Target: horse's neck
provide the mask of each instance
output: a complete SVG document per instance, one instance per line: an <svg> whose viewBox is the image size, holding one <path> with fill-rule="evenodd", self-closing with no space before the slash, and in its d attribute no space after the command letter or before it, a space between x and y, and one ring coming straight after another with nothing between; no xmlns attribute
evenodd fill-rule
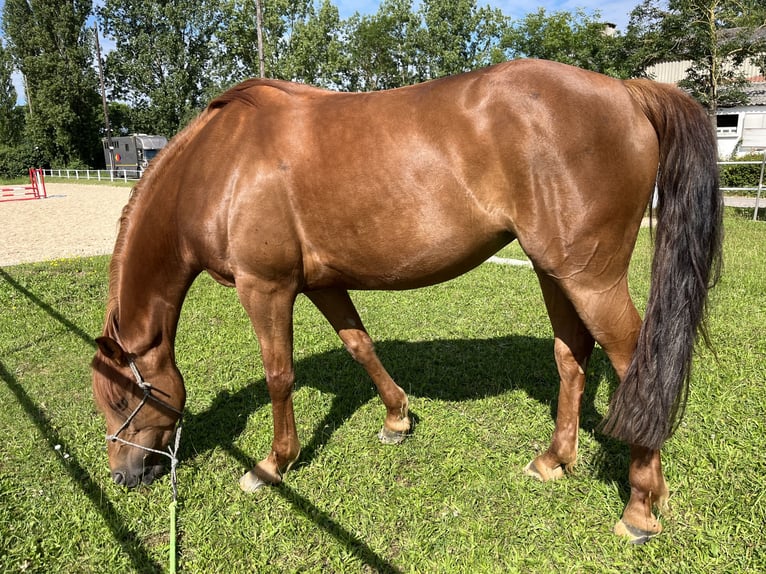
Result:
<svg viewBox="0 0 766 574"><path fill-rule="evenodd" d="M135 221L128 231L120 256L120 269L116 285L117 315L120 337L130 352L141 353L159 345L165 347L172 357L176 329L184 297L196 274L180 255L181 251L173 237L177 235L168 220L158 221L152 215Z"/></svg>

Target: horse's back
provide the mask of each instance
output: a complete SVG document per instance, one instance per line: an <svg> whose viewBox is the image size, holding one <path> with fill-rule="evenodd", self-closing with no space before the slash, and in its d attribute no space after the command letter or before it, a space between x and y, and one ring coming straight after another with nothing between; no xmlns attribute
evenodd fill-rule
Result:
<svg viewBox="0 0 766 574"><path fill-rule="evenodd" d="M634 219L646 203L656 169L656 141L649 125L619 81L566 66L538 61L519 61L387 92L342 94L273 81L249 83L223 99L211 119L185 151L184 196L194 233L202 221L207 233L203 248L214 252L218 272L256 272L272 277L301 268L301 280L310 288L337 284L363 288L411 287L441 281L468 270L516 236L543 267L552 237L566 245L575 244L586 226L609 226L616 219ZM613 229L625 234L625 225Z"/></svg>

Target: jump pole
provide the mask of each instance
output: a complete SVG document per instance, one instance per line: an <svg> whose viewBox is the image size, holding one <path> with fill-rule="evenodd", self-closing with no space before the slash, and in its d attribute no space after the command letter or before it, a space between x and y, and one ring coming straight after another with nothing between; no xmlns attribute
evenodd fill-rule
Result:
<svg viewBox="0 0 766 574"><path fill-rule="evenodd" d="M47 192L45 187L44 174L42 168L29 168L30 185L7 187L0 188L0 202L20 201L47 198Z"/></svg>

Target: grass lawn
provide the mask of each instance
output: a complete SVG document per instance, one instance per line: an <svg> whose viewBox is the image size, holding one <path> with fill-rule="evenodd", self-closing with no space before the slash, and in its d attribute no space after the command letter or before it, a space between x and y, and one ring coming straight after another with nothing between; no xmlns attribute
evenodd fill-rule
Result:
<svg viewBox="0 0 766 574"><path fill-rule="evenodd" d="M385 411L364 371L349 358L330 327L304 297L296 304L296 415L304 453L282 486L244 495L236 484L240 474L269 451L272 417L255 338L234 293L203 276L194 284L183 310L176 352L189 389L179 468L179 569L184 572L733 572L766 571L766 303L766 226L729 215L726 221L726 269L712 300L711 331L717 354L701 348L696 358L690 400L683 424L664 449L664 468L671 492L670 511L662 516L665 532L646 546L633 547L609 533L627 499L627 447L596 432L616 380L604 354L597 348L591 363L581 426L580 461L573 476L545 485L522 476L523 466L547 445L553 425L558 381L552 354L551 331L534 273L528 268L486 264L450 283L411 292L355 292L353 296L389 372L409 394L416 423L413 435L399 447L381 446L376 439ZM89 364L102 323L106 295L108 256L0 268L0 572L159 572L168 568L170 487L167 475L151 486L128 492L111 482L104 445L105 425L91 398ZM642 231L631 271L631 285L638 307L644 309L651 249L648 230ZM516 246L501 251L503 257L524 257Z"/></svg>

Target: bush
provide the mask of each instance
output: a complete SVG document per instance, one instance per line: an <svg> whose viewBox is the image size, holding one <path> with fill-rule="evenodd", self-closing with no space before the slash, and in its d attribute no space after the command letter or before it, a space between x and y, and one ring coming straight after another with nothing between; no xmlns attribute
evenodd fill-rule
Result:
<svg viewBox="0 0 766 574"><path fill-rule="evenodd" d="M762 153L755 153L737 159L737 161L755 161L759 162L758 164L746 165L722 165L720 171L720 182L721 187L739 188L745 187L756 188L758 187L764 157ZM737 191L738 194L749 196L755 196L756 191Z"/></svg>
<svg viewBox="0 0 766 574"><path fill-rule="evenodd" d="M14 179L28 176L28 171L30 167L46 167L39 151L31 146L25 145L12 147L8 146L0 145L0 178L7 179Z"/></svg>

